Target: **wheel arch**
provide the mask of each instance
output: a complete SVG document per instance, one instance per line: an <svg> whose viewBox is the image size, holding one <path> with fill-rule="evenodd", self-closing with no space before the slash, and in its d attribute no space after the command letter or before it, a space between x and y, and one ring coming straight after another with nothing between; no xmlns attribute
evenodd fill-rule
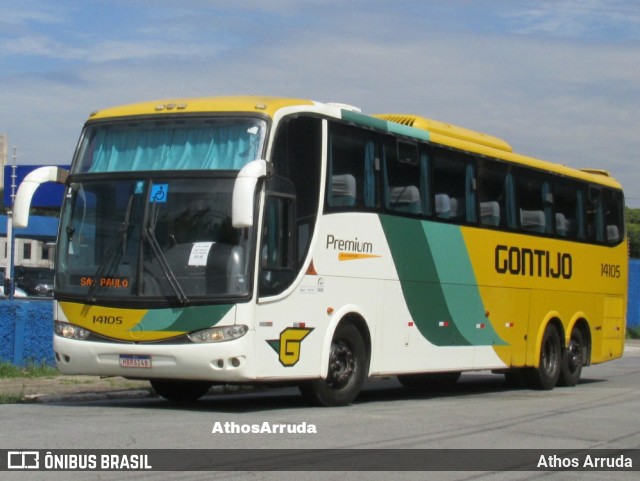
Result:
<svg viewBox="0 0 640 481"><path fill-rule="evenodd" d="M533 351L533 357L531 365L535 368L538 368L540 364L540 354L545 331L549 325L553 325L557 330L562 341L563 350L566 344L566 339L565 330L560 315L557 311L551 311L545 316L544 321L540 323L539 327L536 333L535 344L535 348Z"/></svg>
<svg viewBox="0 0 640 481"><path fill-rule="evenodd" d="M360 333L366 348L366 358L367 376L370 368L372 353L372 339L369 326L363 312L355 306L344 306L343 308L335 312L330 321L323 344L321 356L321 378L326 379L328 373L329 355L332 341L337 328L344 323L348 323L354 325Z"/></svg>

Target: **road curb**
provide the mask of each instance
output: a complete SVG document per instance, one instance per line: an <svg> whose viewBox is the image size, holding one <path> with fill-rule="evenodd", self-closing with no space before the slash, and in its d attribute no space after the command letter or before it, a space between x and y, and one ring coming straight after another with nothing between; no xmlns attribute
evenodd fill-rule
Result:
<svg viewBox="0 0 640 481"><path fill-rule="evenodd" d="M157 399L161 397L151 388L146 389L118 389L94 391L75 392L36 394L32 394L24 395L21 401L23 403L42 403L65 402L83 402L107 400L140 399L150 398ZM212 387L206 395L208 396L215 395L235 394L247 392L253 392L261 387L253 385L218 385Z"/></svg>
<svg viewBox="0 0 640 481"><path fill-rule="evenodd" d="M64 402L81 402L105 400L124 399L158 398L157 394L150 389L137 389L135 390L121 390L111 391L89 392L64 393L46 394L35 394L25 395L22 402L27 403L41 403Z"/></svg>

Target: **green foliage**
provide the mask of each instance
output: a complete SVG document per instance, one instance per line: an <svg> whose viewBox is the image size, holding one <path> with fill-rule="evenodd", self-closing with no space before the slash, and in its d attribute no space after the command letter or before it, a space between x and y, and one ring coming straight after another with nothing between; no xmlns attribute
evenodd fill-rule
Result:
<svg viewBox="0 0 640 481"><path fill-rule="evenodd" d="M46 377L55 376L59 374L58 370L55 368L42 363L43 364L31 363L24 367L19 367L7 362L0 362L0 378L10 378L33 377Z"/></svg>
<svg viewBox="0 0 640 481"><path fill-rule="evenodd" d="M18 403L22 401L24 397L22 393L0 393L0 404L14 404Z"/></svg>
<svg viewBox="0 0 640 481"><path fill-rule="evenodd" d="M631 258L640 258L640 209L625 208L627 233L629 242L629 253Z"/></svg>

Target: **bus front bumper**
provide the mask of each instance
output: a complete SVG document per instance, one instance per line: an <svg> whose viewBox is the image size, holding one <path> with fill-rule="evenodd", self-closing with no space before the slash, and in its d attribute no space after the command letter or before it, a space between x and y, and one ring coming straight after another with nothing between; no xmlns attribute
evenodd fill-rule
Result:
<svg viewBox="0 0 640 481"><path fill-rule="evenodd" d="M245 382L255 380L255 368L252 356L254 331L249 331L241 338L230 341L217 343L189 344L133 344L98 342L69 339L54 334L53 345L57 366L61 373L75 375L118 376L140 379L159 379L196 380L218 382Z"/></svg>

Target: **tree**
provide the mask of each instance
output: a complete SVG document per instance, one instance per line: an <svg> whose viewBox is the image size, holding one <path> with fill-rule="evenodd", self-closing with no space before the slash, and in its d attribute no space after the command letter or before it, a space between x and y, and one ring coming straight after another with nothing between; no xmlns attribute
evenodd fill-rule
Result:
<svg viewBox="0 0 640 481"><path fill-rule="evenodd" d="M625 208L627 233L629 242L629 255L633 258L640 258L640 209Z"/></svg>

